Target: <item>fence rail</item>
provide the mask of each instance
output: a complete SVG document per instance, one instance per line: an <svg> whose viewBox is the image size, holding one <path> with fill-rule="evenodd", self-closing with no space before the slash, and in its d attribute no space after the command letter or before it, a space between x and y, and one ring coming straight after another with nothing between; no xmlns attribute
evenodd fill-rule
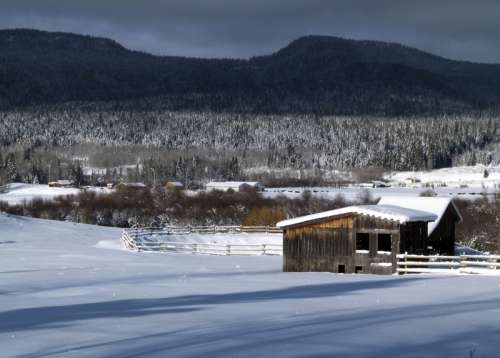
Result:
<svg viewBox="0 0 500 358"><path fill-rule="evenodd" d="M7 193L9 190L9 184L5 184L7 185L1 185L0 188L0 193Z"/></svg>
<svg viewBox="0 0 500 358"><path fill-rule="evenodd" d="M476 269L489 270L500 270L500 256L480 255L443 256L433 256L411 255L404 254L402 255L398 255L397 272L401 274L410 273L419 273L456 272L467 273Z"/></svg>
<svg viewBox="0 0 500 358"><path fill-rule="evenodd" d="M212 226L169 226L158 228L139 228L125 229L129 232L134 233L142 233L149 234L153 233L168 234L179 234L202 233L213 233L211 234L220 233L282 233L282 229L271 226L217 226Z"/></svg>
<svg viewBox="0 0 500 358"><path fill-rule="evenodd" d="M279 233L282 231L267 227L221 226L216 227L173 227L157 228L135 229L125 229L122 234L121 238L124 245L127 249L134 251L171 252L198 254L223 255L282 255L282 244L265 243L251 244L232 243L228 244L212 243L200 243L172 241L170 235L181 235L193 233L203 233L207 234L214 233Z"/></svg>

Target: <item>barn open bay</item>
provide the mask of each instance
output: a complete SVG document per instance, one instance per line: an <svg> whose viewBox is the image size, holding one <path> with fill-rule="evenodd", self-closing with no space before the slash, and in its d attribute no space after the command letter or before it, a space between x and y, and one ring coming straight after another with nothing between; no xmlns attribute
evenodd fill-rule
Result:
<svg viewBox="0 0 500 358"><path fill-rule="evenodd" d="M122 250L118 239L120 231L114 229L1 215L0 262L2 284L0 299L0 339L3 355L20 357L99 357L109 356L140 357L191 356L247 357L271 354L281 357L317 356L374 357L388 356L399 357L467 357L471 351L478 357L494 357L500 326L497 318L500 313L500 278L493 276L401 276L337 275L325 273L281 273L282 257L257 256L249 257L134 253Z"/></svg>

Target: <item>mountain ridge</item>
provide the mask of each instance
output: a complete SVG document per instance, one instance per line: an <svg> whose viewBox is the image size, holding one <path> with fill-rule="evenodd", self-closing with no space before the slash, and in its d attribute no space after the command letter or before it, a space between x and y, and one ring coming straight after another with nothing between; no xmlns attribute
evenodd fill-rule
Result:
<svg viewBox="0 0 500 358"><path fill-rule="evenodd" d="M304 36L271 54L247 59L209 59L174 56L159 56L128 49L112 39L60 32L48 32L26 29L0 30L0 105L4 108L63 103L74 101L119 101L162 96L175 109L278 113L289 112L333 114L411 115L425 113L460 112L477 109L497 108L500 104L500 64L485 64L448 59L400 44L374 41L352 40L328 36Z"/></svg>

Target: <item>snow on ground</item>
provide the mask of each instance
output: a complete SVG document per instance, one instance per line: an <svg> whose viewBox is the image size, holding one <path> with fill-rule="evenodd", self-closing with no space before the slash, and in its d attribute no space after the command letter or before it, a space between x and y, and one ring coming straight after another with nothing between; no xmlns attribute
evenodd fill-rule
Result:
<svg viewBox="0 0 500 358"><path fill-rule="evenodd" d="M291 198L298 198L302 195L304 191L309 191L312 195L329 199L333 199L338 195L342 195L346 200L353 201L357 199L367 190L374 198L379 198L383 196L418 196L423 192L429 190L429 188L390 187L386 188L366 188L350 186L345 188L323 187L282 188L266 188L263 194L266 197L273 198L282 195ZM479 198L486 194L489 197L493 196L498 190L491 188L480 189L478 188L463 188L437 187L433 189L439 196L448 197L456 197L466 199L472 199Z"/></svg>
<svg viewBox="0 0 500 358"><path fill-rule="evenodd" d="M237 257L139 253L107 249L110 242L118 243L121 230L117 229L0 215L0 344L2 357L320 357L469 357L469 352L474 351L474 358L498 356L500 328L500 278L483 276L393 276L339 275L324 273L281 273L282 257Z"/></svg>
<svg viewBox="0 0 500 358"><path fill-rule="evenodd" d="M467 166L446 168L427 171L419 171L415 172L411 171L401 172L395 172L387 176L388 181L402 182L409 178L413 178L417 179L424 184L434 184L436 185L444 183L449 187L454 187L467 186L471 188L498 188L500 185L500 167L492 167L481 165L474 166ZM485 169L488 173L488 175L485 179L484 175Z"/></svg>
<svg viewBox="0 0 500 358"><path fill-rule="evenodd" d="M34 184L12 183L9 187L9 191L6 193L0 193L0 201L5 201L12 205L20 204L24 201L30 201L37 197L45 199L51 199L57 196L75 194L77 194L80 190L76 188L62 188L50 187L47 185L38 184Z"/></svg>
<svg viewBox="0 0 500 358"><path fill-rule="evenodd" d="M258 244L282 244L282 234L270 233L242 233L226 234L222 233L212 234L205 234L192 233L188 234L156 235L154 234L149 237L152 239L157 239L165 241L174 242L196 243L225 244L244 245L247 244L251 245Z"/></svg>
<svg viewBox="0 0 500 358"><path fill-rule="evenodd" d="M0 201L8 202L11 205L21 204L25 201L29 202L35 198L52 199L58 196L77 194L81 192L81 189L75 188L67 188L49 187L48 185L36 184L12 183L9 187L9 191L6 193L0 193ZM90 189L96 191L105 193L110 191L106 188L99 188L95 187Z"/></svg>

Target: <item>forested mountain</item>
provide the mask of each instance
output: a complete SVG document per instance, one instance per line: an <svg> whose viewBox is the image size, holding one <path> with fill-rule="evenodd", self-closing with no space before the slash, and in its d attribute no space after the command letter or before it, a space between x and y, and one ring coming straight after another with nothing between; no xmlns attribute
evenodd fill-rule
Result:
<svg viewBox="0 0 500 358"><path fill-rule="evenodd" d="M2 30L0 34L0 104L4 108L19 107L75 101L118 101L151 98L147 103L153 107L174 110L202 110L255 113L290 113L402 115L458 112L496 107L500 104L500 65L477 64L446 59L400 45L370 41L356 41L324 36L310 36L301 38L273 54L244 60L222 60L156 56L128 50L112 40L64 33L53 33L31 30Z"/></svg>

